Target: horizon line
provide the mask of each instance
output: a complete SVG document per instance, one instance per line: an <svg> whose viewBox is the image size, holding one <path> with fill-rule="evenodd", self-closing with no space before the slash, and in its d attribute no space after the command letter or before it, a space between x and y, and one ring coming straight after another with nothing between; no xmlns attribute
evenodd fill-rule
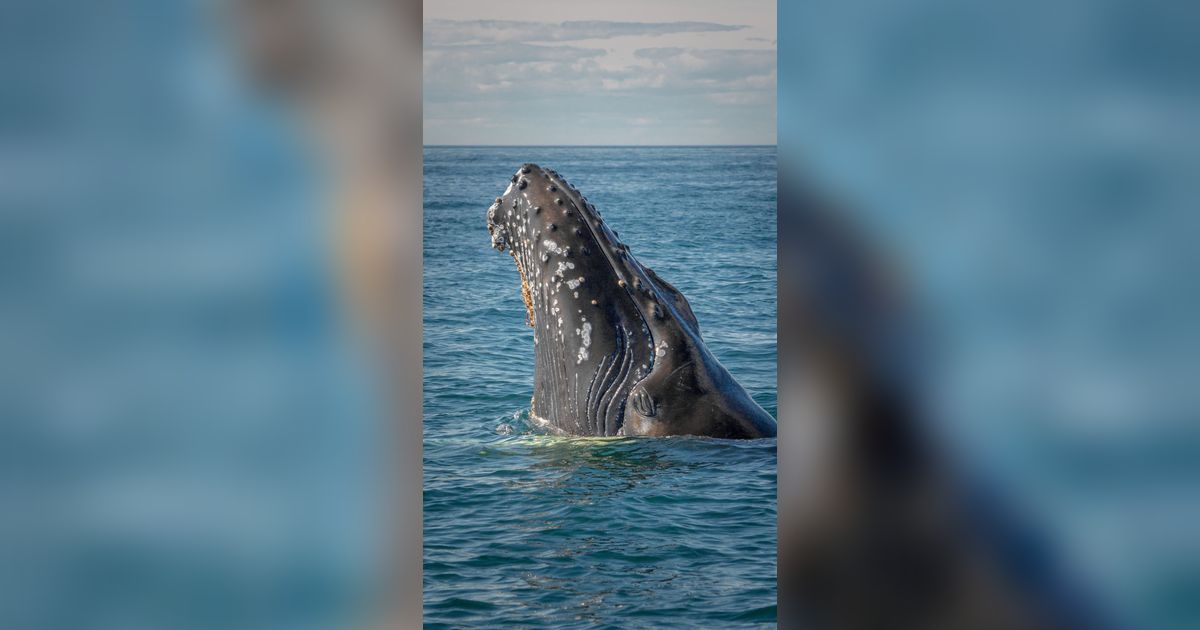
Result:
<svg viewBox="0 0 1200 630"><path fill-rule="evenodd" d="M752 147L757 148L778 147L778 143L768 144L742 143L720 144L467 144L422 144L423 148L473 147L492 148L521 148L525 147L536 148L633 148L638 147L661 148L689 148L694 147L698 148L713 147Z"/></svg>

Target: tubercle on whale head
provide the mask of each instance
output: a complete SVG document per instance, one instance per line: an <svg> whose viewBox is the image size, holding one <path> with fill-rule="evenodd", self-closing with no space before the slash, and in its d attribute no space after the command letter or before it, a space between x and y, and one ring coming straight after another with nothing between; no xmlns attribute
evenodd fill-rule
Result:
<svg viewBox="0 0 1200 630"><path fill-rule="evenodd" d="M578 284L589 284L595 287L601 282L636 282L636 275L625 269L629 264L628 247L620 243L604 223L594 205L552 169L543 169L527 162L514 174L502 196L496 198L486 214L493 248L512 255L521 269L526 285L532 287L537 279L569 283L573 292ZM542 275L543 267L550 276Z"/></svg>
<svg viewBox="0 0 1200 630"><path fill-rule="evenodd" d="M502 196L496 198L488 211L488 225L494 249L511 253L521 270L526 287L533 285L535 278L547 279L538 268L552 266L551 276L573 285L590 283L592 289L603 283L614 283L625 293L647 323L660 322L663 327L677 322L699 330L686 298L633 256L628 245L620 241L616 232L607 225L594 205L555 171L526 163L511 176L509 185ZM563 274L572 270L574 279Z"/></svg>
<svg viewBox="0 0 1200 630"><path fill-rule="evenodd" d="M669 320L668 314L675 314L686 325L697 328L695 318L684 296L634 257L628 244L621 241L618 232L610 228L595 205L591 203L553 169L541 169L535 165L525 165L530 169L528 177L540 175L546 179L544 195L552 198L549 216L558 218L547 219L546 230L558 233L556 238L579 243L576 249L566 248L565 255L569 257L574 253L587 257L596 253L615 281L638 305L640 310L649 318Z"/></svg>
<svg viewBox="0 0 1200 630"><path fill-rule="evenodd" d="M487 215L489 233L491 237L492 247L498 251L503 252L507 250L514 259L521 281L521 295L527 309L527 326L535 327L535 318L532 297L527 275L521 259L518 255L516 250L511 247L512 243L509 230L505 223L497 220L496 213L502 210L501 206L503 202L503 198L496 198L493 204L489 207Z"/></svg>
<svg viewBox="0 0 1200 630"><path fill-rule="evenodd" d="M596 232L591 222L599 222L598 214L584 196L553 170L528 163L521 166L512 176L503 194L495 199L487 211L487 222L493 248L512 256L521 274L523 295L532 321L552 308L554 296L579 302L583 306L576 311L594 307L605 308L611 300L606 299L606 283L617 280L607 251L615 249L607 240L607 236ZM551 321L557 322L558 313L549 313Z"/></svg>

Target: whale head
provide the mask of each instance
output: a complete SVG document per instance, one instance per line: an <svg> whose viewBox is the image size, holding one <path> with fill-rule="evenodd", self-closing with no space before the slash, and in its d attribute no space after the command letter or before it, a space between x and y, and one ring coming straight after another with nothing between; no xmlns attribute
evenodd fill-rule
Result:
<svg viewBox="0 0 1200 630"><path fill-rule="evenodd" d="M775 420L757 405L704 345L695 315L684 295L636 259L592 203L555 171L524 163L511 178L503 194L487 209L487 223L494 249L510 253L518 268L528 324L534 328L535 380L531 414L559 432L575 435L704 435L733 438L774 436Z"/></svg>

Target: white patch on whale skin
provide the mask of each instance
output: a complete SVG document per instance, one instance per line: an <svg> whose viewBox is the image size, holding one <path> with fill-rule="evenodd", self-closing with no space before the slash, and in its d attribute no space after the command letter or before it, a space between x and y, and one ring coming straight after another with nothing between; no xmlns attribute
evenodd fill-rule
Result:
<svg viewBox="0 0 1200 630"><path fill-rule="evenodd" d="M555 242L549 239L544 239L542 245L548 250L556 254L560 254L562 251L561 247Z"/></svg>
<svg viewBox="0 0 1200 630"><path fill-rule="evenodd" d="M590 333L592 328L590 323L584 322L580 329L576 329L576 334L581 337L581 344L578 351L577 360L577 364L588 358L588 349L590 346Z"/></svg>
<svg viewBox="0 0 1200 630"><path fill-rule="evenodd" d="M557 275L562 276L567 269L574 269L575 265L571 262L567 261L560 261L557 268L556 273ZM570 287L573 289L576 287L572 286ZM570 282L567 283L570 285Z"/></svg>
<svg viewBox="0 0 1200 630"><path fill-rule="evenodd" d="M655 353L657 357L664 357L668 348L666 341L660 341L657 348Z"/></svg>
<svg viewBox="0 0 1200 630"><path fill-rule="evenodd" d="M577 289L580 284L584 282L584 277L581 276L576 279L572 280L568 280L567 283L568 287L573 290Z"/></svg>

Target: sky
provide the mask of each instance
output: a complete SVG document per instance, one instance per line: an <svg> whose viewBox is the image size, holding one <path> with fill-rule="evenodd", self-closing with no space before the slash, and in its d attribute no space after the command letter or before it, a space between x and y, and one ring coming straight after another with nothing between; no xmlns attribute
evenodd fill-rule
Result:
<svg viewBox="0 0 1200 630"><path fill-rule="evenodd" d="M424 143L428 145L623 145L776 144L776 4L774 0L624 0L535 3L506 0L426 0L424 7Z"/></svg>

